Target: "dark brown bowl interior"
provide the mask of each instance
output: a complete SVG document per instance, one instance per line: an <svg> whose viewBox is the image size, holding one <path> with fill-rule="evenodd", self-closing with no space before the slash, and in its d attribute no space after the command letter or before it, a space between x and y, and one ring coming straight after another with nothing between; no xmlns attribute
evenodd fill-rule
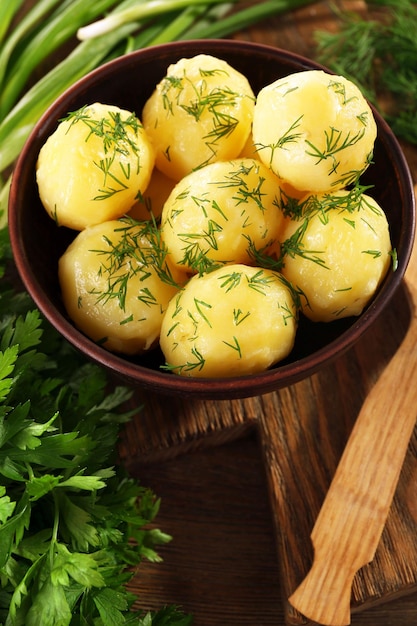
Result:
<svg viewBox="0 0 417 626"><path fill-rule="evenodd" d="M228 40L184 41L145 49L115 60L93 72L70 88L50 107L31 134L16 164L10 193L9 214L10 236L16 265L26 288L41 311L66 339L91 359L109 369L127 383L158 392L208 398L237 398L265 393L295 382L313 373L352 346L378 316L389 301L400 283L409 259L414 233L414 197L411 176L402 152L393 134L381 117L375 113L378 127L378 133L373 164L362 178L363 183L375 185L372 194L386 211L390 225L393 245L398 253L398 270L391 271L373 302L361 316L327 324L314 324L303 319L300 324L295 347L289 358L272 369L261 374L229 379L193 379L180 377L161 370L162 356L157 349L145 356L129 359L112 354L95 344L76 329L68 319L61 301L57 275L57 260L75 234L68 229L60 228L48 217L39 200L35 178L35 165L40 148L56 127L60 118L86 104L99 101L135 111L140 117L143 105L170 64L183 57L206 53L223 58L248 77L256 94L261 87L287 74L307 69L324 69L313 62L288 52L262 45Z"/></svg>

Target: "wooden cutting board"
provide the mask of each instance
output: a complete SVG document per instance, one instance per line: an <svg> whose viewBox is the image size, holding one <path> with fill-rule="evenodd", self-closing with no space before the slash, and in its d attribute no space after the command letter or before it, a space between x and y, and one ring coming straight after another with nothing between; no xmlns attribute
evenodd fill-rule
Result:
<svg viewBox="0 0 417 626"><path fill-rule="evenodd" d="M393 304L356 346L332 365L306 380L274 393L248 399L216 402L187 400L182 402L178 399L136 394L136 401L143 404L143 409L124 434L121 450L125 463L140 476L143 465L168 463L179 455L192 453L239 439L255 429L259 439L259 452L263 460L277 542L277 559L281 568L281 586L286 606L286 624L309 624L285 600L302 580L310 568L312 557L310 533L343 449L365 395L399 344L408 322L405 292L402 288ZM380 545L373 562L358 572L353 585L352 612L363 610L379 602L384 602L417 590L417 433L414 433L395 498Z"/></svg>
<svg viewBox="0 0 417 626"><path fill-rule="evenodd" d="M285 601L309 571L312 559L310 533L343 449L364 398L397 348L407 328L410 316L404 286L384 314L354 347L330 366L300 383L264 396L230 401L183 400L136 392L134 401L144 407L128 426L121 444L121 456L128 467L140 474L140 466L167 463L179 456L238 440L249 433L256 432L270 496L270 505L277 541L277 558L281 568L281 586L286 607L286 624L310 624ZM414 432L392 508L374 561L359 571L354 580L352 599L352 612L357 612L417 590L417 432ZM313 32L318 28L337 29L337 20L329 8L332 3L320 2L313 6L273 20L238 36L283 47L311 57ZM337 2L338 7L364 10L364 2ZM413 172L417 173L416 151L406 147L408 159Z"/></svg>

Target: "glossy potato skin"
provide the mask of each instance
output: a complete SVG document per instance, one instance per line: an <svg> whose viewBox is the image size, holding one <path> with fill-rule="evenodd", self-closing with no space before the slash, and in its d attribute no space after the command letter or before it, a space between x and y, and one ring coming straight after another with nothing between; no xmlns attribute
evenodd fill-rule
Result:
<svg viewBox="0 0 417 626"><path fill-rule="evenodd" d="M59 261L59 276L67 314L84 333L111 351L131 355L145 353L159 344L170 368L180 376L225 377L263 371L288 356L294 344L299 311L312 321L327 321L361 313L388 271L391 247L384 212L364 195L360 225L352 227L353 217L333 208L330 216L324 208L329 197L337 192L343 199L349 192L336 189L356 179L368 166L375 138L373 117L363 98L347 80L317 70L288 76L262 89L256 102L245 78L222 61L204 54L172 65L143 109L144 127L129 124L125 143L110 156L101 136L71 120L62 122L39 156L37 177L46 210L44 178L53 189L54 153L63 155L68 138L72 141L66 188L72 203L68 227L89 232L84 237L78 236ZM154 262L158 254L145 252L153 246L143 233L134 237L144 266L130 274L122 300L115 290L137 260L134 250L110 279L107 269L111 253L105 247L117 248L123 228L115 219L124 214L141 220L161 217L160 240L167 255L165 266L175 278L168 286ZM227 115L237 116L234 129L213 141L213 108L205 110L200 101L225 93L232 94ZM300 204L314 197L317 209L303 223L303 254L285 253L286 244L300 228L300 222L288 215L289 203ZM80 111L98 120L116 115L130 121L130 112L97 103ZM215 280L221 267L224 277L239 276L240 288L226 289ZM295 130L288 143L276 140L277 120ZM267 257L278 260L275 273L258 266L257 253L261 262ZM324 138L336 148L324 157L318 154L318 142ZM49 212L59 223L66 219L64 211L49 203ZM250 282L260 275L264 283L261 298ZM169 92L181 82L174 103L166 109ZM101 183L90 212L87 191L95 192ZM99 181L103 162L109 163L105 178ZM129 182L113 189L127 171ZM84 204L77 194L77 184L83 185ZM213 316L213 324L205 314L206 306ZM366 247L368 258L356 247ZM202 109L197 117L195 107L199 103ZM362 261L360 273L354 265ZM277 93L282 100L276 108Z"/></svg>
<svg viewBox="0 0 417 626"><path fill-rule="evenodd" d="M160 344L169 367L177 374L190 377L231 377L263 371L289 354L294 344L297 325L297 311L292 291L280 274L269 270L237 264L219 268L210 273L192 277L182 290L172 298L162 323Z"/></svg>
<svg viewBox="0 0 417 626"><path fill-rule="evenodd" d="M140 354L154 347L158 342L162 319L169 301L179 288L177 281L184 279L166 265L164 257L154 236L145 224L135 224L128 220L112 220L107 222L89 227L80 232L61 257L59 261L59 278L64 304L71 319L85 334L111 351L126 354Z"/></svg>
<svg viewBox="0 0 417 626"><path fill-rule="evenodd" d="M58 225L77 230L102 222L118 218L129 211L139 194L145 191L150 179L154 164L154 151L140 121L133 113L112 105L94 103L73 113L63 120L41 148L37 163L36 174L39 193L43 206Z"/></svg>
<svg viewBox="0 0 417 626"><path fill-rule="evenodd" d="M377 130L372 110L359 89L345 77L332 75L320 70L306 70L280 79L262 88L257 97L254 113L253 128L253 140L258 152L258 157L280 177L296 189L317 193L344 188L356 181L371 163Z"/></svg>
<svg viewBox="0 0 417 626"><path fill-rule="evenodd" d="M202 53L191 58L183 58L168 67L166 76L160 81L143 108L142 115L143 124L155 147L156 166L169 177L177 181L194 170L216 161L233 159L239 156L250 134L255 98L253 91L246 77L232 67L224 60Z"/></svg>
<svg viewBox="0 0 417 626"><path fill-rule="evenodd" d="M213 163L186 176L174 187L163 208L161 226L161 233L172 263L192 274L209 270L214 266L227 263L242 263L252 265L256 263L256 250L266 253L270 250L276 252L279 245L280 232L284 217L280 207L280 181L270 169L255 159L242 158L229 161Z"/></svg>
<svg viewBox="0 0 417 626"><path fill-rule="evenodd" d="M314 322L327 322L346 317L359 315L372 298L387 273L392 262L390 233L385 213L375 200L366 194L342 190L331 194L311 195L304 200L305 209L301 217L287 221L283 233L284 245L287 249L281 273L302 293L301 303L303 314Z"/></svg>

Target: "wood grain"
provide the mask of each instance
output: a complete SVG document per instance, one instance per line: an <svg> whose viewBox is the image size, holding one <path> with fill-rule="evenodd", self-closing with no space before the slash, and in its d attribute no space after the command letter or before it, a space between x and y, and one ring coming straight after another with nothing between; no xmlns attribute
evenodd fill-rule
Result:
<svg viewBox="0 0 417 626"><path fill-rule="evenodd" d="M412 256L405 278L412 316L404 339L377 381L367 395L358 415L311 533L314 555L312 567L301 584L289 598L289 602L303 614L316 621L331 626L346 626L350 624L350 606L353 578L358 570L372 561L384 528L417 418L417 386L414 379L417 362L417 247Z"/></svg>

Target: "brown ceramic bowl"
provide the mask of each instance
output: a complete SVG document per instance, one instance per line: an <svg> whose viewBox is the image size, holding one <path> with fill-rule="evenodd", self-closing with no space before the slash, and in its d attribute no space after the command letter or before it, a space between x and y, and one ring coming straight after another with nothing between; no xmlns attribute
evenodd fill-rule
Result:
<svg viewBox="0 0 417 626"><path fill-rule="evenodd" d="M361 179L363 183L374 185L373 195L385 209L390 224L392 242L398 253L398 269L390 272L372 303L360 316L326 324L314 324L302 319L294 348L289 358L264 373L227 379L211 379L187 378L162 371L163 358L158 350L137 358L126 358L110 353L87 338L72 325L62 305L57 275L58 258L75 234L55 224L47 215L39 200L35 178L35 167L39 150L47 138L55 129L60 118L88 103L100 101L135 111L140 117L143 104L166 71L168 65L183 57L206 53L223 58L248 77L256 94L261 87L289 73L309 69L325 69L311 61L283 50L256 44L226 40L208 40L172 43L142 50L117 59L94 71L67 90L46 112L31 134L16 164L10 195L9 216L11 242L17 267L26 288L45 317L66 339L89 358L107 368L127 383L157 392L192 397L219 399L245 397L269 392L307 377L351 347L376 319L389 302L400 283L409 259L414 233L414 197L411 176L402 152L390 129L377 113L378 136L372 165Z"/></svg>

